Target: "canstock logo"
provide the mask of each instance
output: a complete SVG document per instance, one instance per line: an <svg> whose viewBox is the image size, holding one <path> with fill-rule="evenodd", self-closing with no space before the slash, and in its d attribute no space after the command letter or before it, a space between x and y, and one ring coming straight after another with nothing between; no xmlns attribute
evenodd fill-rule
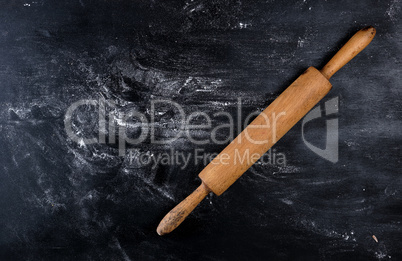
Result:
<svg viewBox="0 0 402 261"><path fill-rule="evenodd" d="M326 117L338 113L338 96L325 102L325 115L323 115L320 106L318 106L309 112L304 118L302 122L302 136L303 140L307 147L321 157L335 164L338 160L338 155L339 151L338 146L338 141L339 137L338 132L338 118L326 119L326 144L325 149L318 148L310 143L305 139L304 132L304 127L307 122L323 117Z"/></svg>

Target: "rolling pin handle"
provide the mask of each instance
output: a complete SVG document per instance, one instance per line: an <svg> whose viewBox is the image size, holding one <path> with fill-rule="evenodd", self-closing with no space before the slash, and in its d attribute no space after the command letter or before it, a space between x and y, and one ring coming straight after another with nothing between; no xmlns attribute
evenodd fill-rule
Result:
<svg viewBox="0 0 402 261"><path fill-rule="evenodd" d="M325 66L321 69L321 73L328 79L347 63L352 59L359 53L371 42L375 35L376 31L374 27L370 26L364 28L359 31L343 46Z"/></svg>
<svg viewBox="0 0 402 261"><path fill-rule="evenodd" d="M180 203L174 208L164 217L160 223L157 228L157 233L161 236L168 233L172 231L182 223L185 219L203 199L212 191L208 188L203 182L196 190Z"/></svg>

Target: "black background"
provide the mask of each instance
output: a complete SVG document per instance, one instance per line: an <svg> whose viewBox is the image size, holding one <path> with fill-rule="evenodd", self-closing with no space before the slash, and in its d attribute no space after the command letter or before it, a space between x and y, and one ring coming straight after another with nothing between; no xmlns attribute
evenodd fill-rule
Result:
<svg viewBox="0 0 402 261"><path fill-rule="evenodd" d="M0 145L0 246L1 260L216 260L349 260L402 259L401 122L401 1L313 1L309 0L287 1L88 1L25 1L11 0L1 2L0 17ZM334 164L318 156L308 149L303 141L300 122L275 146L275 152L286 154L286 166L257 164L221 196L209 195L179 228L169 235L160 237L155 232L158 223L166 213L199 185L198 174L205 165L192 163L184 169L176 165L142 166L130 164L128 156L119 157L117 145L110 144L79 145L68 137L64 128L64 117L68 107L78 100L105 98L116 102L117 111L137 110L149 117L150 102L154 99L170 99L184 107L186 113L199 110L211 115L223 110L237 117L237 99L241 96L243 115L263 109L310 65L320 69L356 31L368 25L374 26L378 32L370 45L331 79L333 89L321 103L333 98L339 98L339 161ZM138 145L126 145L135 153L163 153L173 149L189 153L200 147L208 152L219 152L225 145L212 144L197 146L183 137L168 145L154 145L149 139ZM83 106L74 120L75 130L88 137L97 133L96 108ZM157 137L171 137L175 135L180 118L175 110L163 108L156 120ZM306 139L319 148L325 146L325 118L306 124ZM194 137L208 138L209 130L192 132ZM214 119L212 126L220 125L222 119Z"/></svg>

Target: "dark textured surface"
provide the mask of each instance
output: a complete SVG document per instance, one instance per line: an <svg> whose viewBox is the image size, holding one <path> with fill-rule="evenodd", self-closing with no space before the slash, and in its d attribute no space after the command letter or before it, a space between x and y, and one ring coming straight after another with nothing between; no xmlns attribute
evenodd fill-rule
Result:
<svg viewBox="0 0 402 261"><path fill-rule="evenodd" d="M401 1L223 1L88 1L25 1L2 1L0 12L0 163L0 260L7 260L289 260L402 259L402 194L401 147L402 143L401 64ZM148 116L150 101L157 98L170 99L185 107L186 113L198 110L211 114L224 110L235 116L238 96L242 98L244 115L265 107L301 73L309 66L321 67L355 31L372 24L378 32L370 46L331 79L334 88L324 100L339 97L339 161L334 164L319 157L307 148L301 137L301 123L297 124L276 146L275 150L286 155L286 166L256 165L220 197L209 195L180 227L170 235L159 237L155 231L161 217L199 185L198 174L205 164L191 164L184 169L176 165L151 167L130 164L127 156L119 158L117 147L109 144L80 145L67 138L63 121L67 108L74 102L84 98L95 99L102 97L115 101L117 111L138 110ZM167 146L159 146L146 141L138 145L127 145L133 152L155 154L170 150L191 151L200 147L209 152L218 152L225 146L213 144L197 146L184 137ZM75 130L87 136L97 133L96 111L91 106L80 109L75 121ZM156 132L159 137L171 137L177 129L178 114L168 109L156 118ZM306 138L318 147L324 144L325 122L317 121L306 130ZM193 135L200 138L210 135L208 131L194 131ZM212 124L217 125L221 120L215 119Z"/></svg>

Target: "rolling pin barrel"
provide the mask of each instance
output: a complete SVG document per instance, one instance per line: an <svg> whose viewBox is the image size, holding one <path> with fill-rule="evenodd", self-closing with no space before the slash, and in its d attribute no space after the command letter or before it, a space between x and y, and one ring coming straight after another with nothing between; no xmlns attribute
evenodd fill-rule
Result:
<svg viewBox="0 0 402 261"><path fill-rule="evenodd" d="M220 195L231 185L250 167L262 156L309 111L328 93L332 86L328 80L314 67L310 67L259 115L215 158L202 171L199 175L201 179L216 195Z"/></svg>

